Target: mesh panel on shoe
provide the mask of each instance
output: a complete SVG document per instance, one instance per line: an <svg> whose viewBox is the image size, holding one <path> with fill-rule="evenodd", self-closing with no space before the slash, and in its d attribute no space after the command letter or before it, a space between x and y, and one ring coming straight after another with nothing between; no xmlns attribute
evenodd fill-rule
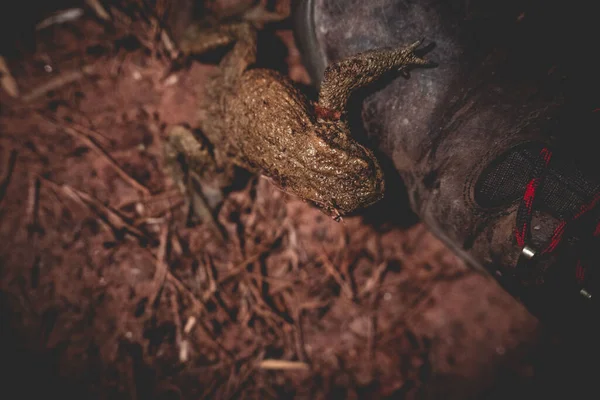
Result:
<svg viewBox="0 0 600 400"><path fill-rule="evenodd" d="M521 199L532 174L536 158L543 146L542 144L529 143L511 149L490 163L481 174L475 186L475 200L480 207L489 208L506 206ZM559 218L567 218L573 215L579 207L594 196L600 189L600 185L584 176L574 163L560 158L558 154L550 162L545 181L536 200L536 208Z"/></svg>

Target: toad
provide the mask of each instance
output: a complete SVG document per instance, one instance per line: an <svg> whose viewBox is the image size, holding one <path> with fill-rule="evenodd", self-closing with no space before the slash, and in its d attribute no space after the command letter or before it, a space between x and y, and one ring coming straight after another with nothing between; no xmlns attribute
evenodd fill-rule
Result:
<svg viewBox="0 0 600 400"><path fill-rule="evenodd" d="M384 196L384 179L381 167L373 152L356 141L351 135L346 110L350 96L355 90L370 84L389 71L407 72L409 67L427 65L428 61L415 55L414 51L421 45L421 39L403 48L376 49L355 55L329 66L324 74L317 102L312 102L286 77L273 70L252 68L256 60L257 29L256 20L273 20L273 14L253 8L242 20L202 27L197 25L190 26L179 47L186 54L199 54L228 45L234 46L219 63L218 70L207 85L198 122L198 130L193 131L183 126L176 126L170 129L166 145L166 159L174 178L180 189L191 196L192 211L202 220L214 218L213 211L223 199L222 189L231 184L236 166L267 177L283 190L314 204L335 219L376 202Z"/></svg>

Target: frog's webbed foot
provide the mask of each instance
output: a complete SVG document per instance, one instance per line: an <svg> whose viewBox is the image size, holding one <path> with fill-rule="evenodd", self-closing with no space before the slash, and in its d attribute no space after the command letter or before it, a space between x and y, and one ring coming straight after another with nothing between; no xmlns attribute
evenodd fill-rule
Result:
<svg viewBox="0 0 600 400"><path fill-rule="evenodd" d="M405 47L396 49L377 49L357 54L330 65L326 68L320 89L318 106L332 113L344 113L351 94L357 89L369 85L386 73L392 71L398 71L406 77L410 68L417 66L433 66L436 64L415 54L415 53L424 41L421 39Z"/></svg>
<svg viewBox="0 0 600 400"><path fill-rule="evenodd" d="M425 66L429 67L437 65L437 64L425 58L418 56L414 51L427 52L433 47L433 43L425 48L418 49L423 43L425 39L421 39L416 41L410 45L404 50L409 53L410 57L409 61L406 65L401 65L398 70L403 77L407 79L410 78L410 69L416 66Z"/></svg>
<svg viewBox="0 0 600 400"><path fill-rule="evenodd" d="M225 230L218 221L216 216L224 198L225 188L231 185L233 178L233 166L219 166L217 161L208 144L203 138L197 138L192 131L182 126L175 126L170 129L165 146L165 156L167 167L180 191L187 195L186 201L189 208L188 220L192 222L204 222L210 224L223 241L227 236Z"/></svg>

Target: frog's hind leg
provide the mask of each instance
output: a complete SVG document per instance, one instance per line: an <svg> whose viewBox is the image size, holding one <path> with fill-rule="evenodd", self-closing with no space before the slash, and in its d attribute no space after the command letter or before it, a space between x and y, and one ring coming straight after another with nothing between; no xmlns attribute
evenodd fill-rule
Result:
<svg viewBox="0 0 600 400"><path fill-rule="evenodd" d="M260 3L255 6L246 9L237 17L237 21L232 20L227 22L223 21L218 24L210 26L194 25L189 27L180 44L181 51L186 55L195 54L200 54L226 46L234 44L233 48L223 59L220 64L225 83L234 83L250 65L254 64L256 60L257 34L256 30L265 24L271 22L281 21L287 18L287 15L269 11Z"/></svg>
<svg viewBox="0 0 600 400"><path fill-rule="evenodd" d="M244 11L240 17L244 22L238 23L233 27L231 32L235 37L236 44L230 53L225 56L220 65L223 72L226 83L234 83L244 72L248 67L256 62L257 40L257 30L267 23L281 21L287 18L287 15L274 12L268 11L263 4L259 3L258 4Z"/></svg>
<svg viewBox="0 0 600 400"><path fill-rule="evenodd" d="M210 27L204 27L197 25L191 26L186 32L179 45L182 52L186 55L199 55L229 45L234 44L232 49L221 61L219 65L226 83L234 82L248 67L256 61L256 30L250 22L246 21L232 22Z"/></svg>
<svg viewBox="0 0 600 400"><path fill-rule="evenodd" d="M236 25L235 31L236 39L233 49L224 57L219 65L223 75L225 85L233 85L249 66L256 62L257 42L257 33L255 28L248 22L244 22Z"/></svg>
<svg viewBox="0 0 600 400"><path fill-rule="evenodd" d="M176 126L170 129L165 146L165 158L168 169L181 192L188 195L190 212L189 219L208 223L216 232L222 240L226 239L227 235L225 230L218 221L216 217L217 211L224 199L224 189L232 184L233 174L227 167L219 168L214 156L211 152L209 146L194 135L192 131L182 126Z"/></svg>
<svg viewBox="0 0 600 400"><path fill-rule="evenodd" d="M421 45L422 39L406 47L397 49L377 49L357 54L328 66L325 71L319 94L319 111L327 115L344 114L349 99L354 90L369 85L386 73L394 70L405 73L412 66L421 66L434 65L434 63L417 56L414 52Z"/></svg>
<svg viewBox="0 0 600 400"><path fill-rule="evenodd" d="M180 50L186 55L198 55L230 45L238 40L245 29L244 26L250 23L241 21L239 22L231 22L213 25L193 24L187 28L179 44Z"/></svg>

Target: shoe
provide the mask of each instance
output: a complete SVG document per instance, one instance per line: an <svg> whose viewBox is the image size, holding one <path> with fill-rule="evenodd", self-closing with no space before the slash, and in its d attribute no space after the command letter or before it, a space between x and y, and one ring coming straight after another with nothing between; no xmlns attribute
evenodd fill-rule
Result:
<svg viewBox="0 0 600 400"><path fill-rule="evenodd" d="M310 73L317 85L327 64L371 48L401 46L424 36L430 45L427 57L438 64L437 68L413 70L409 79L397 78L385 83L380 90L363 98L362 119L368 143L392 163L408 192L411 208L440 239L476 268L487 271L542 321L560 325L588 323L597 316L598 276L600 177L592 139L600 133L600 114L593 111L600 103L599 62L586 55L596 47L592 9L588 7L563 7L539 1L372 0L364 3L348 0L299 0L293 14L296 39ZM386 181L386 188L397 184Z"/></svg>

